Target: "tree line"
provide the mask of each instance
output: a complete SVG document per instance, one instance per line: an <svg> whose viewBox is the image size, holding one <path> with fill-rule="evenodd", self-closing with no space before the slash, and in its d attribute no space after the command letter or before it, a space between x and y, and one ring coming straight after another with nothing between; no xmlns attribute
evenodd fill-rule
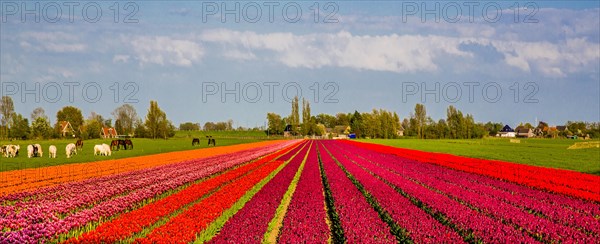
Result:
<svg viewBox="0 0 600 244"><path fill-rule="evenodd" d="M72 136L83 139L94 139L102 137L102 127L113 127L113 119L104 117L97 113L93 112L85 119L82 112L79 108L72 106L66 106L62 108L57 112L55 125L51 125L50 118L46 114L44 109L40 107L34 109L28 118L19 113L15 112L14 104L10 96L3 96L0 101L0 139L17 139L19 140L61 138L65 136ZM116 108L111 114L114 119L114 128L121 135L134 136L140 138L168 138L174 136L176 128L167 117L166 113L159 107L157 101L150 101L150 105L144 119L139 117L135 108L129 104L124 104ZM73 129L66 135L61 132L62 128L61 121L68 121ZM31 118L31 125L29 122Z"/></svg>
<svg viewBox="0 0 600 244"><path fill-rule="evenodd" d="M291 115L284 117L275 113L267 113L268 128L266 133L274 135L282 135L287 128L292 135L313 135L320 136L326 134L326 128L334 128L338 126L350 126L350 133L354 133L357 138L376 138L389 139L404 136L413 137L421 139L473 139L496 135L504 127L503 123L490 121L486 123L476 122L472 114L464 113L457 108L451 105L446 109L446 117L435 120L427 114L427 110L424 104L416 104L409 116L401 121L397 113L381 109L374 109L369 112L338 113L334 115L322 113L315 116L311 115L309 100L302 99L302 119L300 123L299 100L296 96L291 102ZM593 138L600 138L600 122L568 121L566 125L568 130L560 132L545 132L548 130L540 130L540 137L551 137L573 135L589 135ZM536 129L530 123L521 123L515 129L526 128ZM556 136L550 133L557 133Z"/></svg>

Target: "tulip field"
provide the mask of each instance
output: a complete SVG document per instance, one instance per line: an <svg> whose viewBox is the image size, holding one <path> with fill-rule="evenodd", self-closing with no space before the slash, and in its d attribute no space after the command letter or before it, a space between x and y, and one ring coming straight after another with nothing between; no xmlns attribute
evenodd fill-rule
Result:
<svg viewBox="0 0 600 244"><path fill-rule="evenodd" d="M556 243L600 243L600 176L564 170L522 165L508 162L476 159L345 140L278 140L89 163L94 170L86 170L86 164L54 166L43 170L39 177L5 177L0 179L0 243L329 243ZM132 161L137 167L115 167ZM14 175L26 174L20 171L9 172Z"/></svg>

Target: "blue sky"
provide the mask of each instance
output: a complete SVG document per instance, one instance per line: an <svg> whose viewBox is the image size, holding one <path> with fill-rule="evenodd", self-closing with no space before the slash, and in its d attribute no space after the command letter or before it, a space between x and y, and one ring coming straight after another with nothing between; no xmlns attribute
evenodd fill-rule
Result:
<svg viewBox="0 0 600 244"><path fill-rule="evenodd" d="M36 107L43 107L54 123L56 111L67 104L82 108L85 118L93 111L110 118L112 110L124 102L132 103L143 117L150 100L157 100L170 119L177 124L188 121L201 122L233 119L237 126L264 126L267 111L289 115L290 105L283 93L293 96L298 88L304 97L311 100L313 114L360 111L382 108L395 111L402 117L407 117L417 103L425 103L429 114L435 119L444 118L447 105L454 105L464 112L473 114L477 121L495 121L510 124L543 120L555 125L571 120L600 121L600 7L598 1L559 1L517 2L513 1L481 2L470 7L466 1L401 2L397 1L343 1L319 2L315 24L315 1L281 2L277 4L254 2L147 1L128 5L122 1L117 7L113 1L77 2L70 22L69 7L59 2L41 2L37 10L34 2L2 2L0 33L0 93L13 96L17 112L27 115ZM237 83L239 98L223 89L235 90ZM236 14L222 15L224 6ZM96 8L102 9L102 15L95 15ZM28 15L24 8L35 12ZM87 15L81 14L87 5ZM270 7L274 14L269 20Z"/></svg>

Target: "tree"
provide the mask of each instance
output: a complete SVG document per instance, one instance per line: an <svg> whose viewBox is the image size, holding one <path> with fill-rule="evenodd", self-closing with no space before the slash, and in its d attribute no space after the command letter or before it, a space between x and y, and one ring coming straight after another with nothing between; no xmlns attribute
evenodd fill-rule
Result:
<svg viewBox="0 0 600 244"><path fill-rule="evenodd" d="M23 117L22 115L14 112L11 118L9 136L11 138L15 138L24 140L29 138L30 133L30 129L28 119Z"/></svg>
<svg viewBox="0 0 600 244"><path fill-rule="evenodd" d="M320 113L322 114L318 114L315 118L316 121L315 122L319 124L319 123L324 125L327 128L333 128L336 124L336 117L328 114Z"/></svg>
<svg viewBox="0 0 600 244"><path fill-rule="evenodd" d="M314 134L314 128L310 110L310 106L309 101L303 98L302 103L302 134L305 135L310 135Z"/></svg>
<svg viewBox="0 0 600 244"><path fill-rule="evenodd" d="M31 137L38 139L50 138L52 135L52 128L49 121L46 116L39 116L32 122L31 127Z"/></svg>
<svg viewBox="0 0 600 244"><path fill-rule="evenodd" d="M135 137L140 138L144 138L149 137L148 131L145 126L144 122L139 118L135 120L134 127L135 125L134 133Z"/></svg>
<svg viewBox="0 0 600 244"><path fill-rule="evenodd" d="M427 120L426 107L422 104L416 104L415 107L414 117L416 122L417 132L418 138L424 138L424 133Z"/></svg>
<svg viewBox="0 0 600 244"><path fill-rule="evenodd" d="M2 117L0 120L0 122L2 130L0 130L0 138L7 137L8 135L9 124L11 120L11 116L13 115L14 111L14 104L12 98L9 96L2 96L1 100L0 101L0 114Z"/></svg>
<svg viewBox="0 0 600 244"><path fill-rule="evenodd" d="M146 114L145 126L149 134L148 135L150 138L155 139L165 135L168 125L167 120L166 113L162 111L158 105L157 101L151 100L147 115Z"/></svg>
<svg viewBox="0 0 600 244"><path fill-rule="evenodd" d="M488 135L493 136L494 136L503 128L503 124L501 123L496 123L489 121L484 125L484 129L488 132Z"/></svg>
<svg viewBox="0 0 600 244"><path fill-rule="evenodd" d="M267 114L268 128L268 133L274 135L278 135L283 134L283 132L285 128L285 124L281 116L275 113L269 113Z"/></svg>
<svg viewBox="0 0 600 244"><path fill-rule="evenodd" d="M81 129L82 132L81 137L84 139L95 139L100 138L102 130L105 125L105 121L103 117L99 114L92 112L88 118L84 123Z"/></svg>
<svg viewBox="0 0 600 244"><path fill-rule="evenodd" d="M294 133L295 135L297 132L297 128L300 124L299 119L299 100L297 96L296 95L292 101L292 110L288 121L292 126L292 130Z"/></svg>
<svg viewBox="0 0 600 244"><path fill-rule="evenodd" d="M115 120L115 129L122 134L132 134L135 129L135 123L138 119L138 116L136 110L131 104L125 104L113 110L112 114Z"/></svg>
<svg viewBox="0 0 600 244"><path fill-rule="evenodd" d="M343 125L345 126L350 125L350 119L348 114L344 113L337 113L336 116L336 121L335 125Z"/></svg>
<svg viewBox="0 0 600 244"><path fill-rule="evenodd" d="M46 120L50 120L49 119L45 113L45 110L43 108L39 107L36 107L32 112L30 116L32 121L34 121L38 118L40 117L44 117Z"/></svg>
<svg viewBox="0 0 600 244"><path fill-rule="evenodd" d="M179 126L179 130L184 131L196 131L200 130L200 124L198 123L188 122L184 122L186 123L181 123Z"/></svg>
<svg viewBox="0 0 600 244"><path fill-rule="evenodd" d="M363 120L362 116L356 109L350 121L350 124L353 134L354 132L357 138L362 138L364 129Z"/></svg>
<svg viewBox="0 0 600 244"><path fill-rule="evenodd" d="M55 127L56 131L60 133L60 122L62 121L66 121L70 122L70 123L73 128L76 135L80 136L81 128L79 128L83 125L84 119L81 110L75 107L71 106L66 106L57 112L56 118L57 116L57 121Z"/></svg>
<svg viewBox="0 0 600 244"><path fill-rule="evenodd" d="M451 105L447 108L447 122L451 139L461 139L465 138L465 131L464 126L465 128L464 118L462 112Z"/></svg>

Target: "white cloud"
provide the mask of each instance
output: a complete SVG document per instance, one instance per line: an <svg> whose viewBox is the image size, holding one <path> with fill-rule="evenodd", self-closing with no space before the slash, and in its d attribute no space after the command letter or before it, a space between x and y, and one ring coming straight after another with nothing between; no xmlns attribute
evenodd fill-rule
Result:
<svg viewBox="0 0 600 244"><path fill-rule="evenodd" d="M344 31L332 34L317 34L297 35L290 33L281 33L259 34L252 32L241 32L221 29L204 32L201 36L201 40L225 45L224 49L229 51L236 50L240 53L246 53L251 52L254 57L257 51L265 51L274 55L272 59L291 67L319 68L328 66L353 68L361 70L369 70L399 72L431 71L437 69L435 58L441 55L468 56L471 55L458 49L459 39L431 36L407 36L391 35L369 36L356 36ZM226 58L241 59L247 56L231 55L224 55Z"/></svg>
<svg viewBox="0 0 600 244"><path fill-rule="evenodd" d="M44 51L61 53L70 52L81 52L86 51L87 47L84 43L80 42L78 37L74 35L68 33L62 32L25 32L20 35L21 40L20 42L20 46L25 49L39 51Z"/></svg>
<svg viewBox="0 0 600 244"><path fill-rule="evenodd" d="M184 66L188 67L192 65L192 63L200 61L204 54L204 50L200 44L190 40L180 39L176 39L166 36L138 36L131 39L129 43L133 48L135 54L135 58L138 60L140 65L149 64L170 65Z"/></svg>
<svg viewBox="0 0 600 244"><path fill-rule="evenodd" d="M472 58L477 54L459 49L461 44L474 43L492 46L503 55L506 64L525 72L537 72L549 77L561 77L569 73L580 71L600 61L599 46L582 38L568 39L562 43L513 41L484 38L453 37L433 35L354 35L346 31L335 33L322 33L299 35L283 32L263 34L252 32L242 32L223 29L204 31L200 38L204 42L221 44L224 50L222 56L239 61L255 59L272 60L293 68L300 67L314 69L324 67L343 67L361 70L386 71L399 73L436 71L441 66L447 65L440 58L449 56L453 63Z"/></svg>

